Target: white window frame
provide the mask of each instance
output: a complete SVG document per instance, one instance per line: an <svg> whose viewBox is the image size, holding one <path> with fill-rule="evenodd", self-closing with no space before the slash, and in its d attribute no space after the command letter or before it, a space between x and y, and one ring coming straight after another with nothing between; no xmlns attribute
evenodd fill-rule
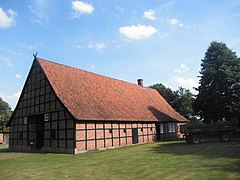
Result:
<svg viewBox="0 0 240 180"><path fill-rule="evenodd" d="M159 125L160 133L163 134L164 132L163 123L160 123Z"/></svg>
<svg viewBox="0 0 240 180"><path fill-rule="evenodd" d="M170 122L168 123L168 127L169 133L177 132L176 131L176 126L174 122Z"/></svg>

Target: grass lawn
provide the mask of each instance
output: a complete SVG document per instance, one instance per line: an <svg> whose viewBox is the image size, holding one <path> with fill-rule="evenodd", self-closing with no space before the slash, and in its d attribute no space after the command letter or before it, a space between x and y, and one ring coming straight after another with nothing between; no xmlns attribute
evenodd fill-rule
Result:
<svg viewBox="0 0 240 180"><path fill-rule="evenodd" d="M144 144L107 150L106 151L92 152L76 155L52 154L41 154L19 153L7 152L0 144L0 179L86 179L240 179L240 141L234 141L226 143L220 142L207 142L197 145L188 145L184 142L180 141L174 142L161 142Z"/></svg>

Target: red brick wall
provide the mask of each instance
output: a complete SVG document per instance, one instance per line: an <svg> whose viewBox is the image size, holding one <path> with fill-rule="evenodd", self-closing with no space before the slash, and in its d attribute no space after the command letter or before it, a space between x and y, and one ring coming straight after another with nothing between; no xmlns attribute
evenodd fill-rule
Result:
<svg viewBox="0 0 240 180"><path fill-rule="evenodd" d="M156 134L155 123L136 123L126 122L128 123L122 122L98 122L84 121L80 121L76 123L76 145L77 151L82 151L98 149L130 145L132 144L132 128L138 128L138 139L139 143L143 143L150 142L156 140Z"/></svg>

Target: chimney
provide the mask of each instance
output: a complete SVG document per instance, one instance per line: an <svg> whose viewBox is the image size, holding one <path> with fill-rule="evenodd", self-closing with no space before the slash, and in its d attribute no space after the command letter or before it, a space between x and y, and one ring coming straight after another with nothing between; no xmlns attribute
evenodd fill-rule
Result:
<svg viewBox="0 0 240 180"><path fill-rule="evenodd" d="M138 85L142 87L143 87L143 79L137 79Z"/></svg>

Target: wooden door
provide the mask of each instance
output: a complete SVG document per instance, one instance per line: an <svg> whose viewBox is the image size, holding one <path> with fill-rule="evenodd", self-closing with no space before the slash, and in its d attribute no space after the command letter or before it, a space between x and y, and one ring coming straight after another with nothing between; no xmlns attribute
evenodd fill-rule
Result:
<svg viewBox="0 0 240 180"><path fill-rule="evenodd" d="M37 130L36 143L36 147L40 149L41 148L44 146L44 116L42 115L38 115L37 118Z"/></svg>
<svg viewBox="0 0 240 180"><path fill-rule="evenodd" d="M132 144L137 144L138 142L138 129L136 128L132 128Z"/></svg>
<svg viewBox="0 0 240 180"><path fill-rule="evenodd" d="M44 116L42 115L33 115L28 117L29 121L28 126L28 144L30 144L34 150L36 148L38 149L42 149L40 148L44 146Z"/></svg>

